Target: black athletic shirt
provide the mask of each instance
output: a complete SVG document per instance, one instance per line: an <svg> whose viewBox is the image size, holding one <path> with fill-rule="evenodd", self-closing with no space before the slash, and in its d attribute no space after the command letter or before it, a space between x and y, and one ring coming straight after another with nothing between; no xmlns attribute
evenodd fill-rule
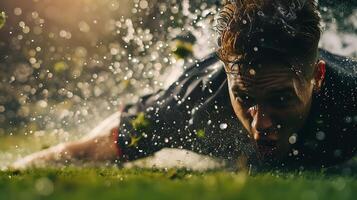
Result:
<svg viewBox="0 0 357 200"><path fill-rule="evenodd" d="M122 159L128 161L148 156L161 149L166 147L186 149L199 153L229 160L234 160L243 154L251 158L255 158L255 151L248 139L247 134L235 115L230 102L226 76L221 62L212 54L202 61L190 67L166 90L161 90L156 93L142 97L137 104L126 106L120 122L118 144L122 154ZM313 97L312 108L304 126L297 134L297 141L293 146L293 150L288 157L277 164L287 166L314 166L318 167L334 165L353 157L356 151L357 135L357 62L347 58L334 55L324 50L320 50L320 58L326 61L326 76L321 92Z"/></svg>

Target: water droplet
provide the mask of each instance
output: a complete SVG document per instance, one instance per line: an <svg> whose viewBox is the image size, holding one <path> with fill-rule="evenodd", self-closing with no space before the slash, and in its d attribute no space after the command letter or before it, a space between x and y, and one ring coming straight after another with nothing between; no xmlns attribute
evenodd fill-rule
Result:
<svg viewBox="0 0 357 200"><path fill-rule="evenodd" d="M250 75L254 76L256 73L257 72L253 69L250 69L249 72Z"/></svg>
<svg viewBox="0 0 357 200"><path fill-rule="evenodd" d="M334 152L334 156L336 157L340 157L342 153L342 152L340 149L336 149Z"/></svg>
<svg viewBox="0 0 357 200"><path fill-rule="evenodd" d="M22 14L22 9L18 7L17 6L14 10L14 14L18 16Z"/></svg>
<svg viewBox="0 0 357 200"><path fill-rule="evenodd" d="M225 123L221 123L219 127L220 127L221 130L224 130L229 126Z"/></svg>
<svg viewBox="0 0 357 200"><path fill-rule="evenodd" d="M322 140L326 139L325 138L325 133L322 131L320 131L316 133L316 139L321 141Z"/></svg>
<svg viewBox="0 0 357 200"><path fill-rule="evenodd" d="M294 133L293 135L289 137L289 143L291 144L295 144L297 139L296 135Z"/></svg>
<svg viewBox="0 0 357 200"><path fill-rule="evenodd" d="M295 156L299 154L299 151L295 149L293 151L293 155Z"/></svg>
<svg viewBox="0 0 357 200"><path fill-rule="evenodd" d="M264 16L264 13L262 11L258 11L257 15L258 14L260 16Z"/></svg>
<svg viewBox="0 0 357 200"><path fill-rule="evenodd" d="M41 178L37 180L35 184L36 192L37 190L38 194L42 195L47 196L53 193L54 189L54 188L53 184L51 180L47 178Z"/></svg>
<svg viewBox="0 0 357 200"><path fill-rule="evenodd" d="M351 123L352 121L352 117L348 116L346 117L345 118L345 122L347 123Z"/></svg>

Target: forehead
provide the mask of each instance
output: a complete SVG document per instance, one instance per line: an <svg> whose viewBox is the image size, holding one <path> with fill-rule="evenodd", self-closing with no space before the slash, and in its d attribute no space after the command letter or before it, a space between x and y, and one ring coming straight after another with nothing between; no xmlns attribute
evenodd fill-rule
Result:
<svg viewBox="0 0 357 200"><path fill-rule="evenodd" d="M251 94L252 95L263 95L272 91L284 89L285 90L289 89L294 90L294 81L297 77L296 72L289 66L285 65L281 63L269 63L265 64L259 64L252 66L246 65L237 69L233 74L228 74L228 78L230 83L231 89L235 91L239 91Z"/></svg>

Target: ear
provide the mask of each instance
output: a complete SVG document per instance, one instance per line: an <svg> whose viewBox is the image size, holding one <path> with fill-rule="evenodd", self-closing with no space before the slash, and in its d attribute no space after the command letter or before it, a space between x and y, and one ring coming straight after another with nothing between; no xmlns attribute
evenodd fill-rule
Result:
<svg viewBox="0 0 357 200"><path fill-rule="evenodd" d="M319 60L316 64L314 76L314 91L320 91L321 88L324 80L325 79L326 69L326 62L323 60Z"/></svg>

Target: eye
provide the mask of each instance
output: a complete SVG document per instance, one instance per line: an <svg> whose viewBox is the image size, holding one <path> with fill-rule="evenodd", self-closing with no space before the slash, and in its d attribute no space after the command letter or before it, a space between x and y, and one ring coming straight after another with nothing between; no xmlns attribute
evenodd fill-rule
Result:
<svg viewBox="0 0 357 200"><path fill-rule="evenodd" d="M250 106L254 105L254 99L248 95L246 94L241 94L233 93L236 101L240 103L243 107L252 107Z"/></svg>
<svg viewBox="0 0 357 200"><path fill-rule="evenodd" d="M240 64L238 63L232 63L230 66L230 71L234 73L237 73L240 67Z"/></svg>
<svg viewBox="0 0 357 200"><path fill-rule="evenodd" d="M287 108L296 105L298 102L297 98L291 95L285 95L281 96L275 96L268 99L267 103L273 107L278 108Z"/></svg>
<svg viewBox="0 0 357 200"><path fill-rule="evenodd" d="M233 61L226 63L227 69L226 69L228 74L237 74L241 68L243 64L241 61L237 60L236 60L234 61Z"/></svg>

